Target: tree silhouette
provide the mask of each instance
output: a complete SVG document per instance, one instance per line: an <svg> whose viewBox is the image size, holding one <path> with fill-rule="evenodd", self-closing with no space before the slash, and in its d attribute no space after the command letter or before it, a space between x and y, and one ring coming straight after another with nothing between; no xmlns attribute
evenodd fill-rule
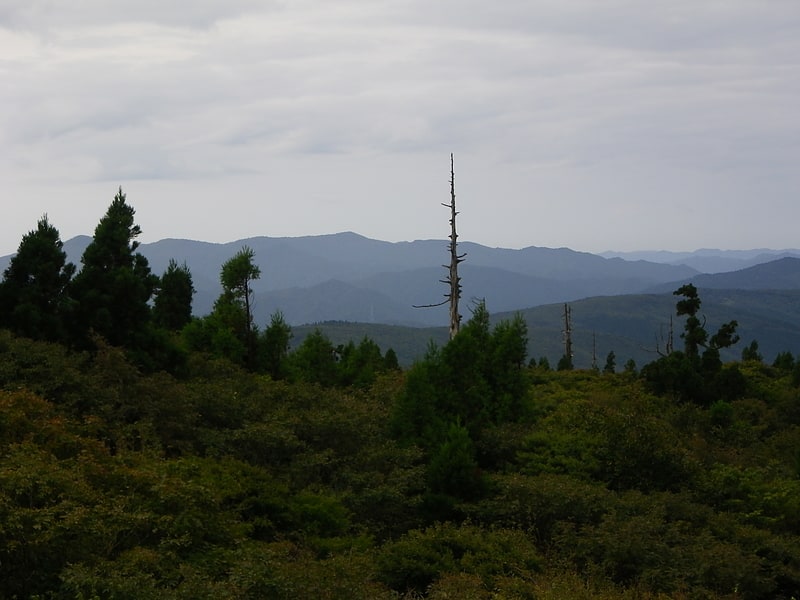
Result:
<svg viewBox="0 0 800 600"><path fill-rule="evenodd" d="M157 293L154 300L153 311L154 322L160 326L172 331L178 331L191 321L192 311L192 299L195 292L191 273L186 263L180 265L172 258L167 268L160 279Z"/></svg>
<svg viewBox="0 0 800 600"><path fill-rule="evenodd" d="M76 266L67 262L58 230L49 221L45 214L37 223L37 228L24 236L0 283L0 324L17 334L34 339L49 341L66 341L65 324L70 304L68 293L70 284Z"/></svg>
<svg viewBox="0 0 800 600"><path fill-rule="evenodd" d="M159 279L151 273L147 259L135 250L140 246L136 239L141 233L140 227L134 223L135 209L126 203L126 197L121 187L95 230L93 239L84 252L81 270L74 280L74 296L78 304L76 325L80 328L79 337L91 331L103 336L111 345L133 347L141 345L141 341L151 317L149 304Z"/></svg>

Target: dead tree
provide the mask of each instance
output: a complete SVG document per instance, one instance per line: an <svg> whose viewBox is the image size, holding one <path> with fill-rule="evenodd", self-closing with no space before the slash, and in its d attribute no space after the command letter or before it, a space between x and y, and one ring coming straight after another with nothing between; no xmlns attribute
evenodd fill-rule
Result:
<svg viewBox="0 0 800 600"><path fill-rule="evenodd" d="M660 334L656 336L655 352L662 357L670 355L674 350L674 339L673 318L671 315L669 321L669 326L666 338L665 338L663 330L663 324L660 328ZM664 351L661 350L661 343L664 342ZM642 349L652 352L653 351L647 348Z"/></svg>
<svg viewBox="0 0 800 600"><path fill-rule="evenodd" d="M573 365L572 331L571 308L566 302L564 305L564 345L565 351L564 356L570 369Z"/></svg>
<svg viewBox="0 0 800 600"><path fill-rule="evenodd" d="M454 184L454 165L453 154L451 153L450 203L441 203L445 207L450 209L451 214L450 221L451 232L449 238L448 248L450 255L450 264L442 266L448 270L447 278L439 281L449 286L449 292L445 295L445 300L439 303L426 305L414 306L416 308L423 308L439 306L449 303L449 315L450 319L449 330L450 339L454 338L460 329L461 316L459 312L459 303L461 295L461 279L458 274L458 265L463 262L466 253L458 255L457 244L456 217L458 213L456 209L456 198Z"/></svg>

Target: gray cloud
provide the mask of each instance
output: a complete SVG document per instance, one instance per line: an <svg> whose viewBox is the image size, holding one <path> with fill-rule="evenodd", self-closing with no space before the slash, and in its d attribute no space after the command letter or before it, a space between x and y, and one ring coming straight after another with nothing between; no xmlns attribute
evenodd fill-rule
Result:
<svg viewBox="0 0 800 600"><path fill-rule="evenodd" d="M567 245L585 249L763 245L789 243L800 179L795 168L800 155L800 122L796 117L800 86L800 7L784 0L677 1L659 5L638 0L461 2L248 1L183 3L146 1L6 1L0 9L0 79L11 84L0 90L0 174L11 191L41 212L54 210L36 195L59 188L64 199L103 185L137 182L163 206L170 181L204 207L203 218L215 213L216 238L233 239L249 228L236 220L237 211L215 208L247 201L231 198L256 182L284 200L261 234L322 233L327 224L393 240L436 235L440 228L418 222L421 209L435 222L450 150L469 172L458 175L463 182L465 237L495 245ZM16 211L0 233L16 239L32 226L30 213ZM399 168L420 185L386 187L365 169L388 179ZM292 181L319 172L328 200L315 195L315 186ZM311 205L323 214L314 231L301 229ZM377 192L390 221L373 212ZM90 231L95 215L83 215L82 233ZM678 210L690 206L704 228ZM166 222L153 231L173 236ZM342 210L328 210L334 200Z"/></svg>

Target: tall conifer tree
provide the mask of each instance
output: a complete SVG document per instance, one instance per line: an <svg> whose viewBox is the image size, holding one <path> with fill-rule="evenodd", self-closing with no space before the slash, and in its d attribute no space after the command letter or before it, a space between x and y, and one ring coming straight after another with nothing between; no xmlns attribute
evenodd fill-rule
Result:
<svg viewBox="0 0 800 600"><path fill-rule="evenodd" d="M192 311L192 300L195 292L191 273L186 263L180 265L172 258L168 267L159 280L158 292L155 297L153 309L153 316L156 324L173 331L179 330L191 321Z"/></svg>
<svg viewBox="0 0 800 600"><path fill-rule="evenodd" d="M113 345L129 347L138 347L150 319L149 301L153 295L158 279L151 272L147 259L136 251L139 245L135 238L140 235L141 229L134 221L135 209L126 203L126 197L121 187L95 230L93 239L82 256L82 268L74 280L74 294L78 304L78 325L85 332L92 331L102 336Z"/></svg>
<svg viewBox="0 0 800 600"><path fill-rule="evenodd" d="M53 341L63 341L66 336L64 329L69 307L68 288L76 266L66 261L66 256L58 230L50 224L46 215L38 221L37 228L23 236L16 255L12 258L8 268L4 271L3 280L0 284L0 325L20 335L40 340Z"/></svg>

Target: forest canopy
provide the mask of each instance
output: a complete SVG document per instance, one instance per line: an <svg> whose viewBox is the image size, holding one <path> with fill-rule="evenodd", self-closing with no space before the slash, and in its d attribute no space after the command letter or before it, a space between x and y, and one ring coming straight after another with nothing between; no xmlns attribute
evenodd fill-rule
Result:
<svg viewBox="0 0 800 600"><path fill-rule="evenodd" d="M277 311L262 332L250 318L249 283L260 275L256 256L243 247L220 272L223 292L210 315L191 318L192 273L176 261L159 277L137 251L134 213L121 189L100 224L79 268L67 263L57 229L45 218L22 241L0 287L0 598L231 598L432 598L769 599L797 597L800 581L800 360L786 352L767 365L752 342L737 361L722 362L718 350L737 341L735 321L707 330L697 289L677 289L675 313L683 327L683 345L645 365L619 369L610 353L604 368L556 370L527 356L528 327L521 316L491 325L487 303L478 302L456 336L402 371L391 348L384 350L367 337L336 346L319 330L291 350L292 329Z"/></svg>

